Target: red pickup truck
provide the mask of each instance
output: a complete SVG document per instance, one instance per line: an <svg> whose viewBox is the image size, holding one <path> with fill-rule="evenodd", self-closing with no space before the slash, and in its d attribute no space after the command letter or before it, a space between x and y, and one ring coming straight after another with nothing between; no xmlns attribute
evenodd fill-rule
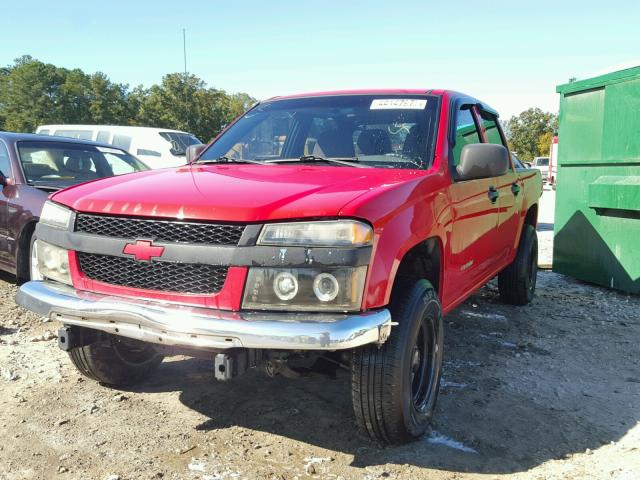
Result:
<svg viewBox="0 0 640 480"><path fill-rule="evenodd" d="M37 265L44 280L25 283L16 295L18 304L62 324L58 342L83 374L110 386L142 382L169 353L204 351L214 360L215 378L227 379L255 366L270 374L292 374L329 364L350 369L355 418L362 430L383 443L398 443L414 439L426 432L437 400L443 355L443 316L497 274L501 298L510 304L526 305L534 294L537 270L536 220L542 180L537 170L514 169L497 113L481 101L459 93L440 90L379 90L329 92L274 98L255 105L206 146L191 146L187 166L132 174L81 184L53 194L43 209L36 232Z"/></svg>

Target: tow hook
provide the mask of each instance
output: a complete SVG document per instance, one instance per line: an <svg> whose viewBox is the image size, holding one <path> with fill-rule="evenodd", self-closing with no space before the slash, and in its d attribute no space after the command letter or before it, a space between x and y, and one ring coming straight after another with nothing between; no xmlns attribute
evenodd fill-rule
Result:
<svg viewBox="0 0 640 480"><path fill-rule="evenodd" d="M254 349L231 349L223 353L216 354L214 360L214 375L216 380L221 381L227 381L246 372L246 371L259 365L262 361L262 350Z"/></svg>
<svg viewBox="0 0 640 480"><path fill-rule="evenodd" d="M58 347L63 351L67 352L73 349L85 346L93 343L96 339L96 334L94 331L73 326L66 325L58 330Z"/></svg>

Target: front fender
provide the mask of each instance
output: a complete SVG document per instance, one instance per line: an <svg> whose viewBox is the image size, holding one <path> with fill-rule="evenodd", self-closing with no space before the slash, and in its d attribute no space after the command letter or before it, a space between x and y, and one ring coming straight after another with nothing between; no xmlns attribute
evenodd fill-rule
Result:
<svg viewBox="0 0 640 480"><path fill-rule="evenodd" d="M402 259L410 249L429 238L438 237L443 245L446 238L446 227L450 224L449 205L445 187L445 179L436 173L424 176L418 180L387 188L382 191L373 190L359 199L356 205L349 205L342 210L341 214L369 220L374 227L374 244L366 282L362 308L366 310L388 305L395 277Z"/></svg>

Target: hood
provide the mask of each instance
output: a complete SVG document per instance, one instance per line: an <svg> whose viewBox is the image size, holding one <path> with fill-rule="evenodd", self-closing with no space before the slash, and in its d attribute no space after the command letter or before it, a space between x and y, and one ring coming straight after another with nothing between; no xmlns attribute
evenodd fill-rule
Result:
<svg viewBox="0 0 640 480"><path fill-rule="evenodd" d="M385 189L416 178L416 171L374 168L337 167L297 165L198 165L142 172L93 181L63 190L51 196L55 201L82 212L102 214L240 222L255 222L286 219L339 216L343 206L373 189Z"/></svg>

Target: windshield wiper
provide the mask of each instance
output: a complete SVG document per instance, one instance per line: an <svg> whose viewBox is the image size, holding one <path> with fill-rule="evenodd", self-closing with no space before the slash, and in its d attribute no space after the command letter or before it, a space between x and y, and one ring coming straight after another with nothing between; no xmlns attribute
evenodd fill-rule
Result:
<svg viewBox="0 0 640 480"><path fill-rule="evenodd" d="M216 159L208 159L198 160L192 164L199 164L222 163L237 163L239 164L246 163L264 165L266 165L266 163L262 161L246 159L237 159L230 157L225 156L221 156Z"/></svg>
<svg viewBox="0 0 640 480"><path fill-rule="evenodd" d="M365 168L369 167L369 165L360 164L357 157L345 158L328 158L312 155L304 155L298 158L284 159L277 159L265 161L268 163L275 163L298 162L302 163L321 162L331 163L346 166L354 167Z"/></svg>

